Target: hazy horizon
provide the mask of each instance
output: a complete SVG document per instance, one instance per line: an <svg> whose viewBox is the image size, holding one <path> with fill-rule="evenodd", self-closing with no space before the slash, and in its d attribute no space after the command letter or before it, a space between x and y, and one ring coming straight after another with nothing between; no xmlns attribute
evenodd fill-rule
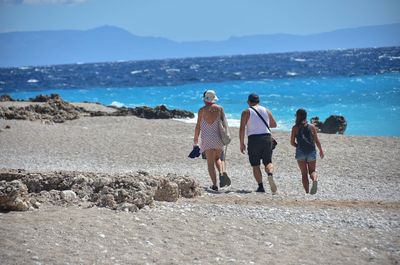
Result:
<svg viewBox="0 0 400 265"><path fill-rule="evenodd" d="M109 0L0 0L0 32L64 30L86 30L106 25L110 25L122 28L137 36L160 37L179 42L188 41L217 41L226 40L232 37L238 37L258 35L285 34L304 36L350 28L400 23L400 1L394 0L354 0L350 2L343 0L304 0L300 1L286 0L279 1L257 0L248 1L238 0L234 2L227 0L214 1L210 0L197 1L193 0L172 0L168 1L154 0L143 1L137 0L121 0L117 2Z"/></svg>

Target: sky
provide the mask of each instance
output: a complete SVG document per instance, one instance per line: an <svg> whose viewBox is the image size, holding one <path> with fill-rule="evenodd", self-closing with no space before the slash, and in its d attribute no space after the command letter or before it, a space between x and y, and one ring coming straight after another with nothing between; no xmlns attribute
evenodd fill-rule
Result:
<svg viewBox="0 0 400 265"><path fill-rule="evenodd" d="M72 29L85 30L105 25L117 26L125 29L136 35L145 36L163 37L177 41L224 40L234 36L240 36L283 33L299 35L306 35L346 28L352 28L364 26L400 23L400 0L0 0L0 32Z"/></svg>

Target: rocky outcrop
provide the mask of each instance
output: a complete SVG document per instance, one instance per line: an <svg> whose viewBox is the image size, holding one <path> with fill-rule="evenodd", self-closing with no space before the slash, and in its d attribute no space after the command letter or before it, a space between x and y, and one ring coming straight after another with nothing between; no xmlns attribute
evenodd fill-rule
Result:
<svg viewBox="0 0 400 265"><path fill-rule="evenodd" d="M9 182L4 180L0 181L0 210L20 211L24 211L28 210L32 207L30 201L28 197L28 190L26 186L22 182L18 180L14 180Z"/></svg>
<svg viewBox="0 0 400 265"><path fill-rule="evenodd" d="M344 116L332 115L325 120L325 122L320 122L319 117L315 117L311 118L310 122L317 128L319 132L323 133L332 134L336 134L336 133L340 134L344 134L345 131L347 127L347 122Z"/></svg>
<svg viewBox="0 0 400 265"><path fill-rule="evenodd" d="M180 197L190 198L201 195L201 188L194 178L187 176L179 176L172 174L165 176L151 176L147 173L141 171L133 173L115 174L110 174L68 171L52 172L30 172L22 170L0 169L0 208L12 210L17 209L26 210L32 206L37 207L42 204L64 205L79 204L84 202L91 206L107 207L114 210L135 211L154 204L154 200L161 201L175 202ZM5 195L1 197L3 185L6 190L10 187L18 187L13 189L18 191L13 196ZM18 207L12 207L9 205L18 205ZM15 200L15 204L10 202ZM21 203L25 201L26 205Z"/></svg>
<svg viewBox="0 0 400 265"><path fill-rule="evenodd" d="M11 101L15 101L10 95L4 94L6 95L1 95L0 98L0 102Z"/></svg>
<svg viewBox="0 0 400 265"><path fill-rule="evenodd" d="M34 102L47 102L52 100L61 101L63 101L62 100L59 94L54 94L46 95L40 94L33 98L31 98L27 101Z"/></svg>
<svg viewBox="0 0 400 265"><path fill-rule="evenodd" d="M62 123L68 120L73 120L83 116L135 116L148 119L161 119L184 118L194 118L194 114L188 111L175 109L169 110L165 105L158 106L154 108L144 106L132 108L118 107L110 106L116 110L113 112L94 111L86 110L81 107L77 107L65 101L57 94L51 94L50 96L46 95L39 95L29 100L29 102L42 103L40 104L34 104L24 107L0 107L0 118L9 119L15 119L35 121L36 120L48 121L56 123ZM0 98L8 101L12 100L10 96L4 95Z"/></svg>
<svg viewBox="0 0 400 265"><path fill-rule="evenodd" d="M55 123L62 123L68 120L72 120L76 119L80 117L81 113L85 112L83 108L76 107L69 103L62 100L58 97L52 97L47 101L43 104L34 104L23 107L17 107L11 106L7 108L3 107L0 107L0 118L9 119L28 120L32 121L39 120L48 120Z"/></svg>
<svg viewBox="0 0 400 265"><path fill-rule="evenodd" d="M342 116L334 115L332 115L326 119L322 127L322 130L321 130L323 133L334 134L338 133L343 135L347 127L347 123L346 119Z"/></svg>
<svg viewBox="0 0 400 265"><path fill-rule="evenodd" d="M194 114L189 111L175 109L169 110L165 105L161 105L154 108L148 107L147 106L131 108L110 106L117 111L111 113L107 113L96 111L98 112L92 112L90 116L136 116L141 118L152 119L161 119L184 118L194 118Z"/></svg>

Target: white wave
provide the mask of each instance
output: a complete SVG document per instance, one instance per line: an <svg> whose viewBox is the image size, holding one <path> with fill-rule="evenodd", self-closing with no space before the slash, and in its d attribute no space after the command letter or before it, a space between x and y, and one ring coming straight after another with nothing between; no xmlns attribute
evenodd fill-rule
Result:
<svg viewBox="0 0 400 265"><path fill-rule="evenodd" d="M182 70L174 68L170 68L165 70L167 73L174 73L179 72Z"/></svg>
<svg viewBox="0 0 400 265"><path fill-rule="evenodd" d="M286 74L289 76L297 76L298 74L299 73L293 72L289 72L289 70Z"/></svg>
<svg viewBox="0 0 400 265"><path fill-rule="evenodd" d="M175 119L176 118L172 119L178 121L191 124L195 124L197 122L197 118L195 115L195 118L191 118Z"/></svg>
<svg viewBox="0 0 400 265"><path fill-rule="evenodd" d="M197 64L192 64L190 67L190 69L195 70L199 69L201 67Z"/></svg>
<svg viewBox="0 0 400 265"><path fill-rule="evenodd" d="M2 81L0 81L0 84L6 84L6 82Z"/></svg>
<svg viewBox="0 0 400 265"><path fill-rule="evenodd" d="M277 128L271 129L274 131L290 131L292 126L289 122L281 120L278 120L277 123ZM228 123L229 127L234 128L239 128L240 126L240 119L233 119L227 118ZM197 121L197 115L196 113L194 118L174 119L173 120L190 124L195 124ZM229 115L230 114L226 115L229 116Z"/></svg>
<svg viewBox="0 0 400 265"><path fill-rule="evenodd" d="M26 83L36 83L40 81L36 79L30 79L26 81L28 82Z"/></svg>
<svg viewBox="0 0 400 265"><path fill-rule="evenodd" d="M300 62L306 62L307 60L306 59L298 58L293 58L293 61Z"/></svg>
<svg viewBox="0 0 400 265"><path fill-rule="evenodd" d="M267 95L267 97L277 97L278 98L282 96L278 94L269 94L271 95Z"/></svg>
<svg viewBox="0 0 400 265"><path fill-rule="evenodd" d="M384 59L386 58L390 60L400 60L400 56L389 56L385 54L383 55L381 55L377 58L380 59Z"/></svg>
<svg viewBox="0 0 400 265"><path fill-rule="evenodd" d="M232 74L239 76L243 73L241 72L235 72Z"/></svg>
<svg viewBox="0 0 400 265"><path fill-rule="evenodd" d="M85 63L83 62L76 62L77 65L81 65Z"/></svg>
<svg viewBox="0 0 400 265"><path fill-rule="evenodd" d="M129 72L133 75L138 74L144 72L141 70L136 70Z"/></svg>
<svg viewBox="0 0 400 265"><path fill-rule="evenodd" d="M0 87L0 91L1 91L5 89Z"/></svg>
<svg viewBox="0 0 400 265"><path fill-rule="evenodd" d="M23 70L27 70L31 68L23 66L18 68L18 69Z"/></svg>
<svg viewBox="0 0 400 265"><path fill-rule="evenodd" d="M109 105L117 107L123 107L126 105L122 103L117 101L114 101Z"/></svg>

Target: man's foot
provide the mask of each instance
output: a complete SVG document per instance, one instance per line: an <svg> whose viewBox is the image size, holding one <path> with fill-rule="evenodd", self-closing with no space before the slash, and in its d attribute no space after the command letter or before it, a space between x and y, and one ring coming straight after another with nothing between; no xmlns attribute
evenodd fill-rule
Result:
<svg viewBox="0 0 400 265"><path fill-rule="evenodd" d="M277 191L277 187L274 181L273 176L268 176L268 180L272 194L275 194Z"/></svg>
<svg viewBox="0 0 400 265"><path fill-rule="evenodd" d="M256 191L256 192L260 192L264 193L265 191L264 187L262 183L260 183Z"/></svg>
<svg viewBox="0 0 400 265"><path fill-rule="evenodd" d="M312 186L310 192L311 195L313 195L317 193L317 191L318 181L313 181Z"/></svg>

